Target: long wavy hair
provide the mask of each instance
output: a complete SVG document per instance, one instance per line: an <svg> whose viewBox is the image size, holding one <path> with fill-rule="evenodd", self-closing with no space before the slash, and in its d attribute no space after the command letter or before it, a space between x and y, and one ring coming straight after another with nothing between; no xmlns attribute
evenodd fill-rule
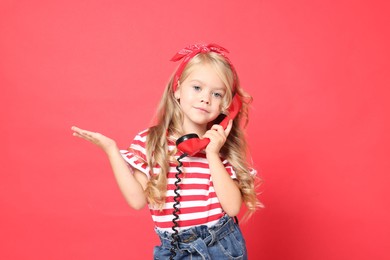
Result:
<svg viewBox="0 0 390 260"><path fill-rule="evenodd" d="M255 188L256 184L260 183L251 172L251 166L247 159L247 144L243 128L245 128L248 122L248 107L253 98L245 92L240 86L238 77L232 69L229 62L221 55L214 52L199 53L190 60L186 66L178 82L183 82L198 64L210 64L224 83L228 92L224 97L222 104L222 112L228 107L234 94L239 96L243 102L242 108L233 121L233 125L230 133L225 143L220 152L222 156L228 160L235 170L243 200L248 210L249 215L254 212L257 208L262 206L257 198ZM167 186L167 175L170 163L178 164L174 156L178 150L176 149L169 151L167 137L175 141L175 137L179 137L184 134L182 129L183 115L180 106L179 101L175 99L173 87L173 76L172 76L164 92L156 114L154 126L151 127L147 136L146 144L147 162L151 170L151 177L146 188L145 192L149 203L158 208L162 209L164 205L165 201ZM160 174L155 174L153 169L157 167L160 169Z"/></svg>

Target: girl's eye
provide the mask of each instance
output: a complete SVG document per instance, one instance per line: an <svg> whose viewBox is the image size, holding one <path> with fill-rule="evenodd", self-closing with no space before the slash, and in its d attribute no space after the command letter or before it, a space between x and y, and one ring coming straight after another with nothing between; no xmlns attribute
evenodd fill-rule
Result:
<svg viewBox="0 0 390 260"><path fill-rule="evenodd" d="M222 98L222 94L216 92L212 94L214 95L213 96L217 98Z"/></svg>
<svg viewBox="0 0 390 260"><path fill-rule="evenodd" d="M193 86L193 89L196 91L198 91L202 89L198 86Z"/></svg>

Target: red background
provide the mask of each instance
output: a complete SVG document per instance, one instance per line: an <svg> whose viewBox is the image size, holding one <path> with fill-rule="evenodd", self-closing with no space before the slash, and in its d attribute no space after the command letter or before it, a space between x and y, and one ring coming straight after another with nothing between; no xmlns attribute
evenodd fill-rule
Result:
<svg viewBox="0 0 390 260"><path fill-rule="evenodd" d="M0 259L151 259L153 246L158 242L148 210L134 211L127 206L117 187L104 154L95 147L71 136L70 126L75 125L104 133L116 139L121 147L126 148L136 133L148 126L164 87L175 66L169 59L179 49L193 42L215 42L229 49L245 89L255 97L248 132L254 164L264 181L260 198L267 207L241 226L247 241L250 259L390 259L389 164L389 4L385 1L286 1L124 1L4 1L0 2L0 113L1 117L0 244Z"/></svg>

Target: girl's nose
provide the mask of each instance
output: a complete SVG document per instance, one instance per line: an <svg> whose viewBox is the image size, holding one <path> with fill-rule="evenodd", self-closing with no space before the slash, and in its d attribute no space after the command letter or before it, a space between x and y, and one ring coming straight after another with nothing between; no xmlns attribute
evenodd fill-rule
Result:
<svg viewBox="0 0 390 260"><path fill-rule="evenodd" d="M210 104L208 103L210 103L208 98L202 97L201 102L202 103Z"/></svg>
<svg viewBox="0 0 390 260"><path fill-rule="evenodd" d="M207 105L210 104L210 95L204 91L205 92L202 92L200 96L201 100L201 103L206 103Z"/></svg>

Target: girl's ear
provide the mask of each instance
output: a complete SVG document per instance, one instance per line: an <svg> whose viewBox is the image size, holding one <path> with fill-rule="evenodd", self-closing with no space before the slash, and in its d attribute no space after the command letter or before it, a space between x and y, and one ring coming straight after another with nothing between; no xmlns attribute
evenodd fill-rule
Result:
<svg viewBox="0 0 390 260"><path fill-rule="evenodd" d="M180 99L180 91L181 90L177 89L174 94L175 99L178 99L176 100Z"/></svg>
<svg viewBox="0 0 390 260"><path fill-rule="evenodd" d="M178 80L176 91L175 89L174 95L175 99L178 99L176 100L180 99L180 83Z"/></svg>

